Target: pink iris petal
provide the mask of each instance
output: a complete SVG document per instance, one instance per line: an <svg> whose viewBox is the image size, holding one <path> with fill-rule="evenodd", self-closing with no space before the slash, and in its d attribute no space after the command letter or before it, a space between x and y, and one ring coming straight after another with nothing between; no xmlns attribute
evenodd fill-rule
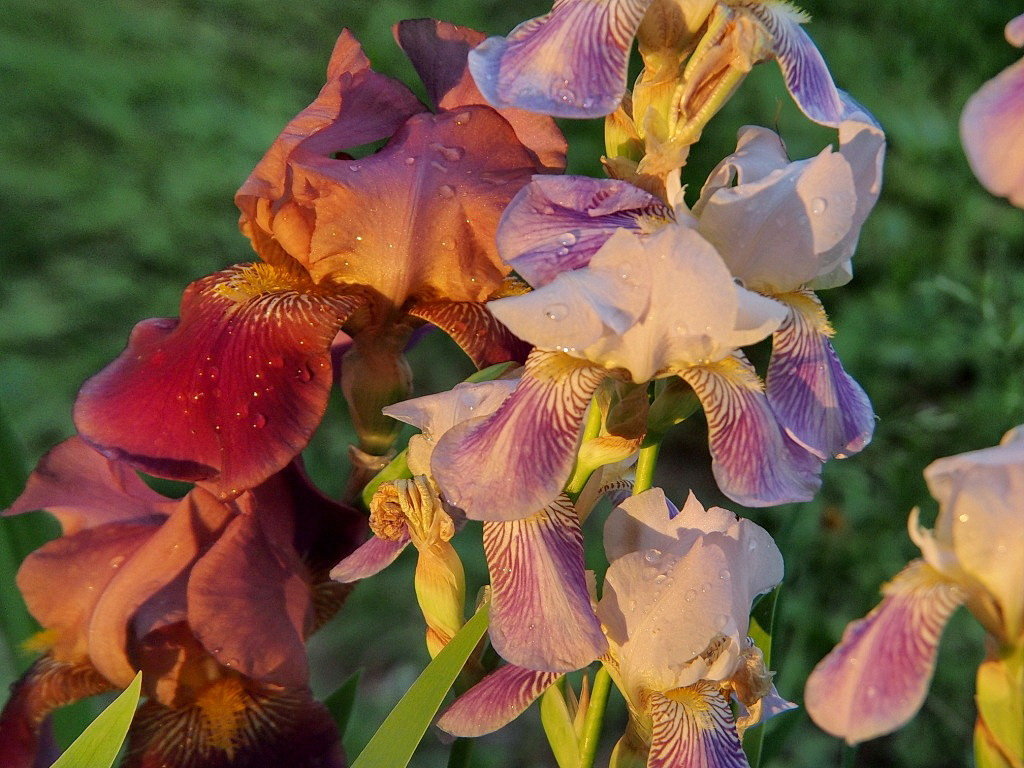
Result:
<svg viewBox="0 0 1024 768"><path fill-rule="evenodd" d="M44 455L30 476L24 491L3 514L13 515L44 508L59 519L65 537L80 530L103 524L169 514L177 503L151 490L128 465L108 459L79 438L75 437L63 442Z"/></svg>
<svg viewBox="0 0 1024 768"><path fill-rule="evenodd" d="M427 89L428 94L436 109L452 110L472 104L486 105L487 101L477 87L467 67L467 53L486 39L484 34L472 29L432 19L414 19L400 22L392 28L396 39L409 58ZM521 142L538 157L538 170L559 172L565 168L567 143L551 118L513 107L499 109L500 114L510 123Z"/></svg>
<svg viewBox="0 0 1024 768"><path fill-rule="evenodd" d="M723 697L715 684L702 681L678 693L675 698L684 700L686 705L656 692L651 698L651 713L653 721L652 740L647 764L649 768L747 768L748 765L727 700Z"/></svg>
<svg viewBox="0 0 1024 768"><path fill-rule="evenodd" d="M282 288L274 289L260 285L263 265L237 266L192 283L183 295L180 319L150 319L137 325L123 354L83 386L75 406L75 423L84 438L108 456L119 458L152 474L182 480L209 480L226 497L254 486L289 462L307 443L325 408L332 380L329 347L338 328L362 299Z"/></svg>
<svg viewBox="0 0 1024 768"><path fill-rule="evenodd" d="M1024 59L1007 68L994 78L986 82L967 102L960 120L961 139L971 168L983 186L992 194L1008 198L1011 203L1024 208Z"/></svg>
<svg viewBox="0 0 1024 768"><path fill-rule="evenodd" d="M624 94L629 55L633 39L651 0L557 0L549 14L522 23L505 38L491 37L469 54L469 67L479 87L490 103L496 106L516 106L557 117L582 118L603 116L617 109Z"/></svg>
<svg viewBox="0 0 1024 768"><path fill-rule="evenodd" d="M1012 45L1019 48L1024 47L1024 13L1010 20L1006 25L1004 32L1006 40Z"/></svg>
<svg viewBox="0 0 1024 768"><path fill-rule="evenodd" d="M530 516L554 500L561 491L572 470L585 412L594 391L607 374L604 370L555 352L535 351L527 360L525 372L516 389L490 417L462 422L446 433L437 444L432 457L433 476L448 501L464 510L470 519L497 521L515 520Z"/></svg>
<svg viewBox="0 0 1024 768"><path fill-rule="evenodd" d="M846 114L846 107L822 57L816 46L800 25L806 18L789 4L754 0L743 0L737 4L756 18L773 38L773 52L780 66L786 86L797 105L810 119L820 124L837 127Z"/></svg>
<svg viewBox="0 0 1024 768"><path fill-rule="evenodd" d="M492 596L490 628L491 641L498 654L516 666L556 672L567 672L584 667L607 651L608 645L591 604L584 570L582 533L578 519L569 499L564 494L535 516L521 520L483 523L483 544L491 578Z"/></svg>
<svg viewBox="0 0 1024 768"><path fill-rule="evenodd" d="M333 580L344 583L349 583L373 576L395 561L410 542L409 536L406 532L399 540L391 541L372 536L350 555L342 560L331 570L330 575Z"/></svg>
<svg viewBox="0 0 1024 768"><path fill-rule="evenodd" d="M772 354L767 375L767 393L772 409L790 437L823 461L835 456L844 457L860 451L871 439L875 422L870 400L857 382L846 373L818 318L823 318L823 313L816 299L809 295L810 306L801 302L792 306L790 317L773 336Z"/></svg>
<svg viewBox="0 0 1024 768"><path fill-rule="evenodd" d="M471 302L436 301L415 304L408 311L408 315L420 318L437 326L455 341L479 368L502 362L513 361L524 362L530 350L530 345L517 337L491 314L484 304Z"/></svg>
<svg viewBox="0 0 1024 768"><path fill-rule="evenodd" d="M699 367L689 369L680 374L692 387L701 401L707 420L713 473L721 490L732 499L747 506L758 507L812 499L820 486L821 461L789 438L780 427L754 370L746 361L737 359L734 366Z"/></svg>
<svg viewBox="0 0 1024 768"><path fill-rule="evenodd" d="M886 597L864 618L849 624L838 645L815 668L808 680L805 692L805 704L812 719L824 730L853 744L897 730L915 714L924 700L933 670L940 635L950 615L964 601L963 593L943 580L930 566L917 559L908 565L883 591Z"/></svg>
<svg viewBox="0 0 1024 768"><path fill-rule="evenodd" d="M436 723L439 728L457 737L477 737L497 730L513 720L521 713L552 684L560 678L562 674L527 669L506 664L490 674L466 693L461 696L445 711Z"/></svg>
<svg viewBox="0 0 1024 768"><path fill-rule="evenodd" d="M502 217L497 234L499 252L515 271L535 288L547 284L561 272L588 265L591 257L608 240L617 228L639 229L643 217L671 221L672 211L662 201L645 191L620 180L602 180L579 176L538 176L514 197Z"/></svg>
<svg viewBox="0 0 1024 768"><path fill-rule="evenodd" d="M655 551L660 555L668 551L677 549L681 552L687 551L699 534L699 529L685 528L678 516L681 512L665 496L661 488L655 487L635 496L629 496L616 505L606 520L604 530L604 544L606 557L610 563L629 553ZM704 509L691 491L683 509L698 509L703 517Z"/></svg>

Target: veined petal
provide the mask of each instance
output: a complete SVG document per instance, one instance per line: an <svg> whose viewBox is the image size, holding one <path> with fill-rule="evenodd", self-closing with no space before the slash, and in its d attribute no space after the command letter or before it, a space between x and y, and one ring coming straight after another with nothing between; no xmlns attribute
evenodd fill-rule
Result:
<svg viewBox="0 0 1024 768"><path fill-rule="evenodd" d="M647 766L654 768L747 768L748 764L740 742L728 703L714 683L701 681L692 686L671 691L664 695L657 693L652 694L650 706L653 723L652 740Z"/></svg>
<svg viewBox="0 0 1024 768"><path fill-rule="evenodd" d="M499 252L504 260L535 288L550 283L560 272L588 265L591 257L619 227L637 230L648 220L672 221L672 211L664 202L649 193L623 181L574 176L537 176L512 199L502 217L497 234Z"/></svg>
<svg viewBox="0 0 1024 768"><path fill-rule="evenodd" d="M805 692L805 704L812 719L824 730L853 744L894 731L914 716L924 700L933 671L940 635L950 615L964 600L963 594L922 561L916 559L883 589L884 599L870 614L848 626L839 644L815 668L808 680Z"/></svg>
<svg viewBox="0 0 1024 768"><path fill-rule="evenodd" d="M744 360L734 357L718 365L690 368L680 374L694 389L702 403L707 419L713 473L721 490L732 499L747 506L758 507L812 499L820 485L821 461L791 440L781 429L753 368Z"/></svg>
<svg viewBox="0 0 1024 768"><path fill-rule="evenodd" d="M432 459L433 476L448 501L464 510L471 519L498 521L521 519L544 507L558 496L571 472L585 412L593 393L607 374L604 370L560 353L537 350L528 357L525 372L516 389L490 417L462 422L446 433L435 448Z"/></svg>
<svg viewBox="0 0 1024 768"><path fill-rule="evenodd" d="M530 345L517 337L491 314L485 304L473 302L436 301L416 304L407 311L409 315L423 319L435 325L451 337L466 353L479 369L500 362L513 361L524 362L530 350Z"/></svg>
<svg viewBox="0 0 1024 768"><path fill-rule="evenodd" d="M582 534L577 516L568 498L562 495L536 515L525 519L506 522L484 522L483 541L492 586L490 632L492 645L501 656L513 664L532 669L567 672L584 667L607 651L608 645L591 604L584 571Z"/></svg>
<svg viewBox="0 0 1024 768"><path fill-rule="evenodd" d="M497 730L513 720L521 713L552 684L563 675L559 673L532 670L506 664L490 674L455 701L442 715L436 724L440 729L458 737L477 737Z"/></svg>
<svg viewBox="0 0 1024 768"><path fill-rule="evenodd" d="M772 49L781 69L786 86L797 105L812 121L836 128L844 117L846 109L820 52L800 25L808 20L807 16L790 4L779 0L741 0L730 4L743 9L757 19L772 38Z"/></svg>
<svg viewBox="0 0 1024 768"><path fill-rule="evenodd" d="M178 503L152 491L129 465L106 458L80 438L73 437L57 445L43 456L30 476L23 492L3 514L14 515L43 508L59 519L65 537L84 529L104 524L167 515Z"/></svg>
<svg viewBox="0 0 1024 768"><path fill-rule="evenodd" d="M287 273L265 264L235 266L191 284L183 296L180 319L150 319L137 325L122 355L82 387L73 416L82 436L107 456L118 458L155 475L182 480L209 480L226 498L254 486L285 465L305 447L325 408L332 380L329 347L338 328L362 300L351 296L331 296Z"/></svg>
<svg viewBox="0 0 1024 768"><path fill-rule="evenodd" d="M605 116L618 107L625 91L629 55L633 40L650 0L557 0L549 14L521 23L506 37L491 37L469 54L469 67L477 84L489 102L496 106L516 106L557 117L581 118Z"/></svg>
<svg viewBox="0 0 1024 768"><path fill-rule="evenodd" d="M844 457L860 451L870 440L874 429L874 413L866 393L845 371L829 339L830 329L820 304L811 292L790 295L791 315L773 336L772 354L767 375L767 396L773 410L790 437L823 461L835 456Z"/></svg>
<svg viewBox="0 0 1024 768"><path fill-rule="evenodd" d="M349 583L373 576L392 563L404 550L410 541L407 530L398 540L385 540L373 535L350 555L339 562L330 572L331 578L338 582Z"/></svg>

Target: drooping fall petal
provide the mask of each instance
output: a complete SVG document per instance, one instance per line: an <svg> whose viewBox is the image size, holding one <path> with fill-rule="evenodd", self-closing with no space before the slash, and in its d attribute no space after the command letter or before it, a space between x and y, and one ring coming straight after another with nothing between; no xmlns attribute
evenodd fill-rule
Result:
<svg viewBox="0 0 1024 768"><path fill-rule="evenodd" d="M338 563L330 572L331 578L339 582L348 583L375 575L393 562L404 550L410 541L407 531L399 540L387 540L372 536L350 555Z"/></svg>
<svg viewBox="0 0 1024 768"><path fill-rule="evenodd" d="M933 671L940 635L950 615L964 600L963 593L944 579L931 567L919 560L911 563L883 589L884 599L867 617L849 624L840 642L815 668L808 680L805 692L805 704L813 720L824 730L853 744L896 730L910 719L923 703Z"/></svg>
<svg viewBox="0 0 1024 768"><path fill-rule="evenodd" d="M209 481L227 498L257 484L282 467L305 447L325 408L331 383L330 344L339 327L362 299L323 293L300 278L268 265L239 265L193 283L182 296L181 319L150 319L137 325L123 354L83 386L75 406L74 419L83 438L106 454L156 475L180 480Z"/></svg>
<svg viewBox="0 0 1024 768"><path fill-rule="evenodd" d="M702 681L692 686L672 691L665 695L654 693L651 699L651 713L653 721L652 739L647 768L747 768L748 763L737 733L728 702L715 685L706 681Z"/></svg>
<svg viewBox="0 0 1024 768"><path fill-rule="evenodd" d="M469 55L469 67L478 85L490 103L496 106L515 106L559 117L581 118L607 115L618 107L624 93L629 55L633 40L650 0L557 0L549 14L521 23L506 37L491 37Z"/></svg>
<svg viewBox="0 0 1024 768"><path fill-rule="evenodd" d="M490 674L459 698L445 711L437 722L439 728L457 737L474 737L493 732L515 719L521 713L552 684L563 676L559 673L532 670L506 664Z"/></svg>
<svg viewBox="0 0 1024 768"><path fill-rule="evenodd" d="M493 316L483 303L438 301L419 303L410 308L408 314L430 322L442 330L458 344L479 369L496 363L510 361L524 362L530 350L530 345L517 337Z"/></svg>
<svg viewBox="0 0 1024 768"><path fill-rule="evenodd" d="M491 642L497 652L510 663L532 669L567 672L582 668L606 652L607 643L591 604L584 570L582 533L578 519L567 497L561 496L536 515L520 520L484 523L483 541L492 587L490 630Z"/></svg>

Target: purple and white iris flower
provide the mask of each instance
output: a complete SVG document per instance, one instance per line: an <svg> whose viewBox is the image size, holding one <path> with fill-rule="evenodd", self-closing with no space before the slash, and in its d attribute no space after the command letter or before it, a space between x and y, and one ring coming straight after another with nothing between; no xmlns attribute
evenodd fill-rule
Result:
<svg viewBox="0 0 1024 768"><path fill-rule="evenodd" d="M909 533L923 553L882 589L883 600L870 614L848 626L838 646L816 666L807 683L805 699L810 716L825 731L855 743L886 734L904 725L922 705L934 667L940 635L952 612L964 603L989 634L996 649L1021 648L1024 643L1024 428L1018 427L1007 434L999 446L937 460L924 471L930 492L939 501L940 509L933 531L920 527L916 508L909 518ZM1019 719L1010 740L1020 743ZM979 694L979 714L982 721L987 715Z"/></svg>
<svg viewBox="0 0 1024 768"><path fill-rule="evenodd" d="M960 121L961 139L972 170L985 188L995 195L1008 198L1011 203L1024 208L1024 58L983 85L966 103ZM1014 47L1024 47L1024 14L1014 18L1005 26L1005 38Z"/></svg>
<svg viewBox="0 0 1024 768"><path fill-rule="evenodd" d="M469 54L469 68L479 88L492 105L513 106L558 117L581 118L600 117L616 110L625 95L629 57L634 38L639 34L642 47L647 37L663 37L657 16L665 11L662 0L556 0L549 14L523 22L506 37L490 37ZM701 0L670 4L674 6L666 17L681 16L686 35L693 37L711 16L715 16L715 37L707 46L719 45L734 27L746 45L754 48L745 55L757 61L772 58L778 60L787 88L802 111L815 122L835 126L843 119L843 103L820 53L801 26L809 17L790 4L776 0L726 0L717 3Z"/></svg>
<svg viewBox="0 0 1024 768"><path fill-rule="evenodd" d="M605 549L611 563L597 611L610 644L609 654L602 659L629 704L630 730L617 749L649 750L647 765L653 768L693 765L721 768L747 765L739 739L740 731L792 706L777 695L759 651L746 639L752 600L781 582L783 571L781 555L766 531L718 507L705 510L692 494L680 511L657 488L628 499L613 511L605 526ZM437 724L455 735L477 735L497 729L515 717L560 676L509 665L501 667L455 702ZM742 714L737 720L729 707L733 698ZM642 743L625 744L626 738Z"/></svg>

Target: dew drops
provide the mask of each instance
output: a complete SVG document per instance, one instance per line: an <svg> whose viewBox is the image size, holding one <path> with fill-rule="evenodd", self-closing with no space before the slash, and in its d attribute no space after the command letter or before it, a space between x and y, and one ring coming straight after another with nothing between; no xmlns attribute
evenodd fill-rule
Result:
<svg viewBox="0 0 1024 768"><path fill-rule="evenodd" d="M748 543L747 547L748 551L754 551L758 546L758 542L752 538Z"/></svg>
<svg viewBox="0 0 1024 768"><path fill-rule="evenodd" d="M558 303L550 305L545 308L544 313L547 318L553 321L560 321L566 318L569 312L568 308L565 304Z"/></svg>
<svg viewBox="0 0 1024 768"><path fill-rule="evenodd" d="M284 359L280 356L276 355L269 358L267 362L268 367L276 369L281 369L284 365Z"/></svg>
<svg viewBox="0 0 1024 768"><path fill-rule="evenodd" d="M563 246L557 249L556 254L561 257L567 256L570 252L568 248Z"/></svg>
<svg viewBox="0 0 1024 768"><path fill-rule="evenodd" d="M823 215L828 208L828 202L825 198L817 197L811 201L811 212L815 215Z"/></svg>
<svg viewBox="0 0 1024 768"><path fill-rule="evenodd" d="M544 215L551 215L554 213L554 209L551 205L547 205L542 208L540 212Z"/></svg>
<svg viewBox="0 0 1024 768"><path fill-rule="evenodd" d="M696 590L691 588L686 591L684 595L684 600L689 603L693 602L696 598L697 594Z"/></svg>
<svg viewBox="0 0 1024 768"><path fill-rule="evenodd" d="M404 159L404 163L409 166L411 166L415 164L417 159L413 156L408 156Z"/></svg>
<svg viewBox="0 0 1024 768"><path fill-rule="evenodd" d="M448 170L447 166L443 163L433 159L430 163L431 167L439 171L443 172L447 172Z"/></svg>
<svg viewBox="0 0 1024 768"><path fill-rule="evenodd" d="M964 513L964 514L959 514L958 519L960 523L965 523L969 521L970 517L968 514Z"/></svg>
<svg viewBox="0 0 1024 768"><path fill-rule="evenodd" d="M662 573L656 576L653 583L661 585L665 583L667 579L667 575Z"/></svg>
<svg viewBox="0 0 1024 768"><path fill-rule="evenodd" d="M577 97L574 91L568 87L568 80L563 83L563 87L556 92L556 97L564 103L569 104L575 103Z"/></svg>
<svg viewBox="0 0 1024 768"><path fill-rule="evenodd" d="M453 241L446 239L442 239L439 243L440 247L444 250L450 251L455 249L455 245Z"/></svg>
<svg viewBox="0 0 1024 768"><path fill-rule="evenodd" d="M445 146L439 146L438 151L441 156L448 161L453 162L460 160L465 155L465 150L459 147Z"/></svg>
<svg viewBox="0 0 1024 768"><path fill-rule="evenodd" d="M347 168L352 172L359 172L361 169L361 165L357 164L350 164Z"/></svg>
<svg viewBox="0 0 1024 768"><path fill-rule="evenodd" d="M455 119L457 125L464 125L470 122L472 115L469 111L458 113Z"/></svg>
<svg viewBox="0 0 1024 768"><path fill-rule="evenodd" d="M723 568L719 573L719 577L722 581L727 580L732 576L728 568Z"/></svg>
<svg viewBox="0 0 1024 768"><path fill-rule="evenodd" d="M447 199L452 199L455 195L455 191L453 187L449 185L445 184L438 187L438 195L442 198Z"/></svg>
<svg viewBox="0 0 1024 768"><path fill-rule="evenodd" d="M251 426L256 429L261 429L266 426L267 422L266 418L263 414L259 413L255 413L252 418Z"/></svg>
<svg viewBox="0 0 1024 768"><path fill-rule="evenodd" d="M663 553L658 549L652 548L645 551L644 558L646 562L653 564L660 562Z"/></svg>
<svg viewBox="0 0 1024 768"><path fill-rule="evenodd" d="M309 368L305 366L302 366L297 369L296 373L296 377L299 381L304 382L308 382L312 380L313 375Z"/></svg>
<svg viewBox="0 0 1024 768"><path fill-rule="evenodd" d="M125 561L125 556L118 555L112 558L109 563L110 568L115 569L119 568Z"/></svg>
<svg viewBox="0 0 1024 768"><path fill-rule="evenodd" d="M702 593L706 593L710 590L711 586L710 582L703 582L700 588Z"/></svg>
<svg viewBox="0 0 1024 768"><path fill-rule="evenodd" d="M567 232L559 236L558 241L560 245L565 246L570 246L574 245L577 241L577 237L573 232Z"/></svg>

